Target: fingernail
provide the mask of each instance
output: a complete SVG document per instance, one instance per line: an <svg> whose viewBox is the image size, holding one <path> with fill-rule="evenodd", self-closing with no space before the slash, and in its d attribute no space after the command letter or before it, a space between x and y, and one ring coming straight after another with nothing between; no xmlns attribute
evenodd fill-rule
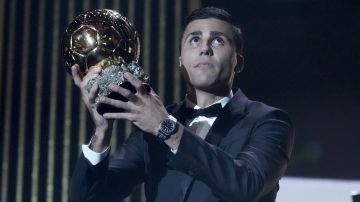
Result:
<svg viewBox="0 0 360 202"><path fill-rule="evenodd" d="M125 72L124 75L125 77L129 77L130 75L130 73L129 72Z"/></svg>
<svg viewBox="0 0 360 202"><path fill-rule="evenodd" d="M109 84L109 86L108 86L111 91L114 87L115 88L116 85L114 84Z"/></svg>

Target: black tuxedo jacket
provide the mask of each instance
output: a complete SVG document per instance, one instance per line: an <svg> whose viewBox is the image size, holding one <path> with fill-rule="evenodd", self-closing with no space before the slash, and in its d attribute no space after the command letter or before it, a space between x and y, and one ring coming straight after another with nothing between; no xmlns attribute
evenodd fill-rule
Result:
<svg viewBox="0 0 360 202"><path fill-rule="evenodd" d="M145 182L145 193L147 202L228 202L275 201L279 180L284 173L292 150L294 137L292 124L287 114L280 110L249 99L238 89L234 96L225 107L212 126L205 141L189 130L185 129L177 152L175 156L164 143L158 140L152 134L146 134L135 127L129 138L113 156L104 160L99 164L94 166L81 154L72 177L70 189L70 197L72 202L89 201L119 201L130 194L133 187L141 182ZM168 111L183 122L182 107L186 106L184 101L168 107Z"/></svg>

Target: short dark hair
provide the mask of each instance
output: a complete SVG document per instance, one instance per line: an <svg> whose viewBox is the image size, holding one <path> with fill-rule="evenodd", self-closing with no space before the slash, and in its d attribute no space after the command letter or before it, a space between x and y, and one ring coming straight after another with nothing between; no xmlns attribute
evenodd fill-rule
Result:
<svg viewBox="0 0 360 202"><path fill-rule="evenodd" d="M224 21L228 23L232 26L233 30L233 38L235 43L236 51L239 55L243 53L243 49L244 41L241 29L237 22L236 21L228 12L223 9L215 7L205 7L197 9L190 13L190 15L186 17L183 25L182 32L180 39L179 48L181 52L181 42L183 35L183 33L188 25L189 24L193 21L201 19L215 18L216 19Z"/></svg>

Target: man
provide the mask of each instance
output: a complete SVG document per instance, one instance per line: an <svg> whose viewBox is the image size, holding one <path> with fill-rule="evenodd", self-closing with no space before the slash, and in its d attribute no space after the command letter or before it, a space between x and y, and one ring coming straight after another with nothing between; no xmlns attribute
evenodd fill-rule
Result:
<svg viewBox="0 0 360 202"><path fill-rule="evenodd" d="M145 182L146 201L169 202L185 201L190 202L209 202L222 201L226 202L275 201L279 180L286 170L293 144L293 128L287 114L281 110L250 100L238 89L231 89L235 75L242 70L244 61L242 54L242 40L240 28L236 25L229 14L224 10L212 7L206 7L194 11L186 20L181 41L179 62L182 74L187 83L187 94L185 100L165 108L160 99L153 91L148 92L141 82L128 73L124 77L138 90L135 94L118 86L108 86L111 90L128 98L128 103L103 97L101 102L126 110L122 113L106 113L101 116L95 111L94 98L98 87L94 86L88 93L85 87L87 82L99 74L101 68L94 68L81 80L75 66L72 69L75 84L81 89L84 101L92 116L96 129L89 145L84 145L82 153L77 163L71 182L70 197L72 201L118 201L130 194L133 186ZM122 119L131 121L134 126L133 132L128 139L112 157L108 155L111 136L112 119Z"/></svg>

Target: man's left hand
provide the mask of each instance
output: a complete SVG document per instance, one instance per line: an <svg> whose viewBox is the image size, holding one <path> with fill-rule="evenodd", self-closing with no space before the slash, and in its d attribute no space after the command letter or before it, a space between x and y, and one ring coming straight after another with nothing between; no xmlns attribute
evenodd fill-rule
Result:
<svg viewBox="0 0 360 202"><path fill-rule="evenodd" d="M149 133L156 135L158 131L161 121L165 119L169 115L164 106L159 96L151 89L150 92L146 89L142 82L131 74L129 73L124 73L124 78L132 84L136 88L136 93L132 93L131 91L119 86L113 84L109 86L110 90L123 96L128 99L128 102L124 102L119 100L112 99L107 97L101 97L100 102L119 108L124 109L124 112L116 113L106 113L102 115L108 119L124 119L130 121L142 130Z"/></svg>

